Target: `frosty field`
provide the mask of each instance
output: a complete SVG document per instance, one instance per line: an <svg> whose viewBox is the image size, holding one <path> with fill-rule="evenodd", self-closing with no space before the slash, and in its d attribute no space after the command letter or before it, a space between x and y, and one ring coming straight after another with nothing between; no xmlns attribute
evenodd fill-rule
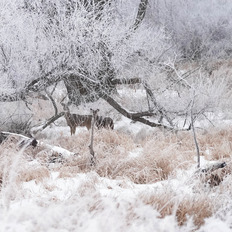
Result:
<svg viewBox="0 0 232 232"><path fill-rule="evenodd" d="M153 131L146 128L150 133L145 139L137 140L144 128L137 123L132 125L126 120L117 124L114 131L105 130L97 131L94 143L97 162L96 167L90 167L89 162L89 132L83 128L78 130L77 134L71 137L67 126L48 128L45 132L54 139L40 139L41 144L35 148L30 147L19 149L16 145L20 139L13 136L1 144L0 171L1 180L0 215L1 231L159 231L231 231L232 222L231 217L232 200L231 173L232 167L230 154L232 134L230 126L222 126L221 130L209 127L203 134L199 129L198 138L201 149L201 167L206 167L212 163L225 161L227 166L214 172L221 180L215 183L211 176L197 174L196 154L191 132L168 133L157 130ZM46 143L62 147L77 154L65 158L47 148L41 143ZM120 131L125 131L128 126L127 133Z"/></svg>
<svg viewBox="0 0 232 232"><path fill-rule="evenodd" d="M232 0L226 0L162 0L0 0L0 232L169 232L232 232L232 89Z"/></svg>

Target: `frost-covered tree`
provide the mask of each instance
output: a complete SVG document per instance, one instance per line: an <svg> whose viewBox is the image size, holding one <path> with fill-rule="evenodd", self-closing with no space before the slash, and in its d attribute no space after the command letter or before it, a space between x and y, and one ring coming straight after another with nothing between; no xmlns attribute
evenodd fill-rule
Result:
<svg viewBox="0 0 232 232"><path fill-rule="evenodd" d="M110 0L27 0L13 1L1 0L0 5L1 9L0 16L0 72L1 78L0 101L4 102L11 101L26 100L32 93L46 91L48 87L55 87L57 83L63 82L70 102L78 106L84 102L93 102L102 98L123 115L133 120L139 121L154 127L175 128L173 120L177 117L188 114L191 101L194 97L195 116L204 111L203 109L211 107L209 100L212 96L207 93L209 82L199 81L191 74L187 73L181 74L176 72L174 64L174 50L172 41L165 28L150 21L148 10L151 6L147 0L114 1ZM123 107L117 97L117 85L138 84L144 87L146 104L142 101L130 108ZM204 103L195 104L203 92L206 97ZM171 68L173 72L170 77L167 71ZM154 117L155 120L150 120L145 116ZM202 89L197 88L199 82ZM216 105L215 100L212 105Z"/></svg>
<svg viewBox="0 0 232 232"><path fill-rule="evenodd" d="M189 0L181 0L177 1L167 0L155 0L150 2L151 6L149 11L149 16L154 23L164 25L168 33L171 35L173 42L181 53L183 58L186 58L190 60L196 60L209 58L213 59L218 58L226 58L231 57L232 53L231 39L232 33L232 21L231 16L232 8L232 4L230 0L216 1L218 0L197 0L193 1Z"/></svg>

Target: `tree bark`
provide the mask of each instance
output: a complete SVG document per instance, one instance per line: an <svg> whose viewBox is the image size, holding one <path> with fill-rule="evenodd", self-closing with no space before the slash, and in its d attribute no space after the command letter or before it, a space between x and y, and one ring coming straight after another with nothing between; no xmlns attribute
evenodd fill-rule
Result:
<svg viewBox="0 0 232 232"><path fill-rule="evenodd" d="M141 0L139 5L137 13L137 17L136 18L133 26L132 27L133 30L136 30L142 22L145 16L148 3L148 0Z"/></svg>

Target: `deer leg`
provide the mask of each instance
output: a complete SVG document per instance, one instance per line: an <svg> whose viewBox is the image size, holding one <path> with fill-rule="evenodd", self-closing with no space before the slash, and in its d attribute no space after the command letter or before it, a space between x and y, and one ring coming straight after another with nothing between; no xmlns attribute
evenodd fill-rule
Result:
<svg viewBox="0 0 232 232"><path fill-rule="evenodd" d="M114 128L114 124L115 123L111 122L110 126L113 131Z"/></svg>
<svg viewBox="0 0 232 232"><path fill-rule="evenodd" d="M75 134L74 128L73 127L69 127L71 128L71 137L74 133Z"/></svg>
<svg viewBox="0 0 232 232"><path fill-rule="evenodd" d="M72 128L70 126L70 132L72 137Z"/></svg>

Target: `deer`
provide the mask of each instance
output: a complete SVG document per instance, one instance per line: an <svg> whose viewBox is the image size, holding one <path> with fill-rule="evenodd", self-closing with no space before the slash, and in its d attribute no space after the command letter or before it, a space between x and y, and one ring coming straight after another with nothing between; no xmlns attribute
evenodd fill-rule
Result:
<svg viewBox="0 0 232 232"><path fill-rule="evenodd" d="M71 114L69 109L67 105L66 104L62 104L65 112L64 116L66 120L67 124L70 128L71 135L74 135L76 131L76 127L80 126L81 127L86 127L89 131L91 127L92 115L87 115Z"/></svg>
<svg viewBox="0 0 232 232"><path fill-rule="evenodd" d="M113 131L114 127L114 124L112 118L108 117L97 116L99 115L97 114L99 110L98 108L97 110L94 111L96 112L92 111L94 112L95 120L96 127L99 129L104 128L108 129L112 129Z"/></svg>
<svg viewBox="0 0 232 232"><path fill-rule="evenodd" d="M93 116L95 120L95 124L98 130L99 129L103 128L110 129L114 130L114 125L113 121L110 117L106 117L98 116L98 113L99 109L95 110L89 109L92 111L93 115L87 115L71 114L67 104L62 103L65 113L64 116L66 120L67 124L70 128L71 136L74 135L75 135L76 129L76 127L86 127L89 131L91 128L92 118Z"/></svg>

